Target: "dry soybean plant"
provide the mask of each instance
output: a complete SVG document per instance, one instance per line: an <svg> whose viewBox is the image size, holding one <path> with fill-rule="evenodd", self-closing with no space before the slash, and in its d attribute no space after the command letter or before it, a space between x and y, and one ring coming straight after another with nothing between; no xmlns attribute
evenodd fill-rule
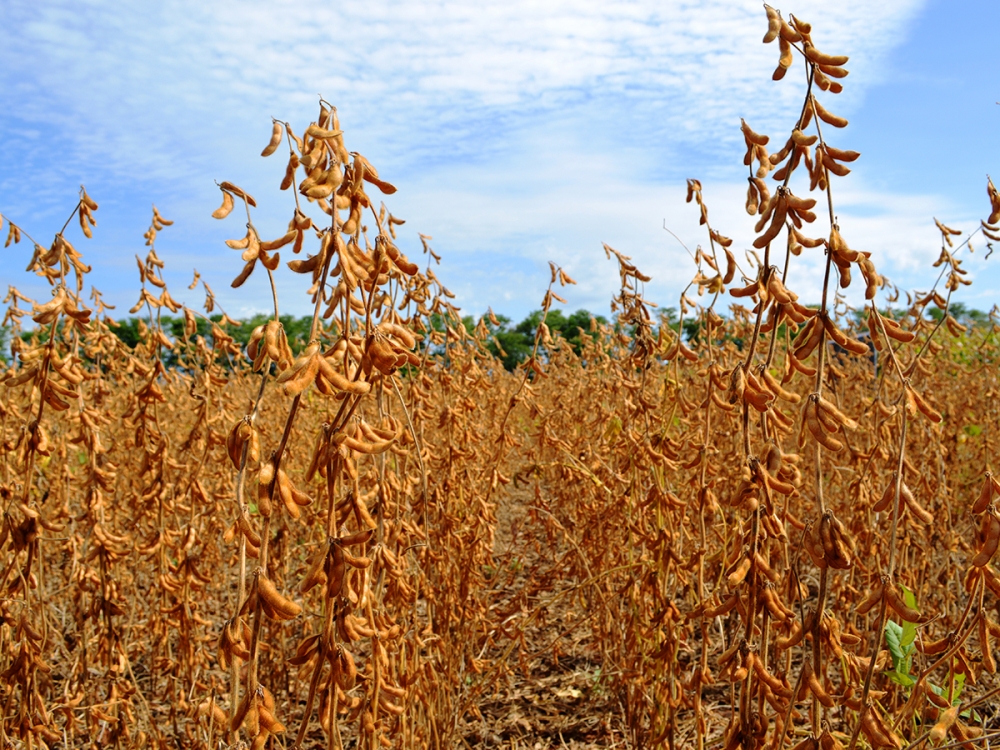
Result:
<svg viewBox="0 0 1000 750"><path fill-rule="evenodd" d="M558 464L563 483L577 475L561 510L563 528L585 529L579 545L594 552L576 576L590 583L595 570L621 571L587 606L611 610L597 627L606 667L616 666L621 702L636 744L709 747L903 747L909 740L964 741L984 734L973 706L988 704L990 677L995 671L991 640L999 631L984 607L997 578L989 563L997 545L989 446L975 458L947 447L959 425L943 431L945 412L956 422L970 417L992 432L996 425L995 321L974 352L962 352L981 400L945 405L965 397L947 382L958 362L930 361L947 347L935 340L942 327L959 339L969 332L949 312L952 295L968 283L953 236L961 233L938 222L942 238L939 281L898 317L878 309L875 298L887 286L867 252L851 249L836 221L834 187L860 155L830 142L848 123L824 99L841 91L848 58L819 51L809 24L768 7L766 43L779 42L778 81L800 61L806 89L800 113L779 150L769 153L770 138L743 124L749 178L746 213L757 217L749 270L734 284L739 267L731 240L712 227L701 183L689 180L687 200L698 207L710 248L693 253L698 272L680 298L681 325L693 313L697 334L687 341L661 325L657 341L652 334L652 305L641 296L642 273L621 253L606 247L619 265L623 289L615 304L627 341L608 331L607 346L620 348L612 380L607 367L587 367L587 385L562 395L539 443L539 463ZM825 255L820 306L803 306L794 292L797 258L811 251ZM866 308L852 311L840 293L851 285L853 269L865 287ZM727 289L730 297L753 302L753 309L733 306L727 321L715 308ZM982 230L994 238L998 192L989 183L992 213ZM936 324L926 313L931 304L940 310ZM797 184L821 197L795 195ZM617 395L620 407L600 409ZM971 524L969 510L985 519Z"/></svg>

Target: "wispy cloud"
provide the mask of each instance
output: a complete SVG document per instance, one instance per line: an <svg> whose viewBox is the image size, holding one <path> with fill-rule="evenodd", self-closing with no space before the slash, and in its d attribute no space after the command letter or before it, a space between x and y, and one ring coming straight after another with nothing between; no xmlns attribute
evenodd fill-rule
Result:
<svg viewBox="0 0 1000 750"><path fill-rule="evenodd" d="M179 278L195 263L235 309L248 304L222 291L239 266L220 241L231 230L207 219L217 197L212 179L232 179L267 198L260 219L278 234L286 218L288 199L275 197L283 165L255 158L268 136L271 114L301 126L315 116L317 93L338 105L350 145L368 156L401 190L388 203L413 229L432 234L447 260L442 277L471 311L506 305L517 314L537 305L536 275L549 257L564 264L581 283L571 304L604 310L617 282L599 247L603 240L633 256L656 277L649 295L669 305L690 273L686 252L661 229L663 221L694 245L700 241L693 209L682 204L684 176L701 176L720 228L748 247L752 221L741 212L739 116L761 130L787 130L800 104L800 81L771 82L778 48L759 43L766 25L757 1L651 2L606 1L534 3L512 0L503 3L387 2L305 6L289 2L50 3L7 7L0 35L0 90L4 98L0 209L54 224L40 204L65 205L67 190L80 181L98 182L105 198L95 266L132 257L152 199L178 224L162 237ZM785 8L814 23L819 47L852 56L846 93L831 106L849 116L861 106L866 88L879 80L879 64L923 6L921 0L807 2ZM896 233L892 226L925 226L936 199L902 201L868 190L860 179L838 197L860 245L878 249L892 269L904 271L917 248L934 244L916 229Z"/></svg>
<svg viewBox="0 0 1000 750"><path fill-rule="evenodd" d="M117 147L121 167L138 162L163 169L172 149L183 147L197 159L206 154L204 144L241 142L255 131L250 126L265 114L311 115L318 90L350 112L350 123L386 138L388 151L436 150L449 145L470 152L499 147L507 130L525 116L597 100L635 109L643 129L699 142L732 136L732 119L748 111L779 118L798 95L794 86L774 87L767 80L778 50L759 43L764 25L761 6L755 1L673 2L553 2L542 4L515 1L500 3L407 2L301 6L293 3L220 3L168 2L156 5L105 3L25 5L10 9L4 48L5 90L21 85L17 110L34 122L73 125L65 135L81 142L81 152L113 157ZM831 5L813 0L796 8L818 26L818 44L852 55L854 76L871 83L876 62L921 3L916 0L896 0L875 5L858 0Z"/></svg>
<svg viewBox="0 0 1000 750"><path fill-rule="evenodd" d="M694 266L685 248L663 226L673 231L692 253L699 245L708 248L708 233L698 225L698 208L684 202L685 186L678 182L659 183L634 179L634 161L595 157L583 164L563 154L551 152L539 165L538 181L551 186L551 192L500 190L493 194L462 191L464 169L446 173L452 187L431 191L418 186L404 201L405 215L436 216L439 232L434 243L465 283L454 288L461 304L476 311L511 299L519 310L537 306L546 283L545 262L550 259L562 264L581 284L565 293L571 306L603 311L619 286L615 267L601 252L602 241L631 256L640 269L654 278L646 286L647 297L665 306L676 306L679 293L694 274ZM879 270L902 289L928 288L938 273L931 265L939 255L941 239L932 219L934 215L965 231L974 230L979 218L936 195L897 196L852 185L852 175L835 182L837 217L850 246L870 252ZM745 250L752 247L754 218L744 211L746 183L724 179L704 182L704 195L713 227L734 240L733 248L746 271ZM824 257L821 250L807 250L794 264L789 285L807 301L819 301L822 289ZM972 241L977 250L964 261L973 279L988 271L982 239ZM988 310L996 291L981 284L964 293L974 305ZM804 230L812 236L827 236L829 225L820 202L817 222ZM852 304L862 303L863 288L856 284L848 298ZM524 175L524 170L513 167L508 176ZM792 184L798 194L805 194L807 186Z"/></svg>

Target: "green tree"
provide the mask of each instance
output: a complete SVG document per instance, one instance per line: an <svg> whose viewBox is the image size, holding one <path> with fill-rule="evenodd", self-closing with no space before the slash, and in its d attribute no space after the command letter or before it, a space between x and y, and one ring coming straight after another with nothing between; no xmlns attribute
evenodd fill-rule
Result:
<svg viewBox="0 0 1000 750"><path fill-rule="evenodd" d="M515 328L511 328L510 320L507 316L499 315L495 317L501 325L495 326L487 321L487 326L491 331L495 340L489 342L488 346L491 352L501 360L506 370L511 371L530 356L534 341L534 328L537 328L537 319L531 328L527 318Z"/></svg>
<svg viewBox="0 0 1000 750"><path fill-rule="evenodd" d="M510 318L502 315L495 316L499 325L492 324L488 319L483 322L494 338L488 344L489 350L500 359L507 370L512 370L531 355L535 339L543 314L540 309L532 312L516 325L512 327ZM581 354L585 336L590 336L590 322L592 317L602 324L606 324L607 320L602 316L593 316L588 310L580 309L568 316L560 310L550 310L545 320L551 334L560 336L569 343L577 354ZM548 356L543 346L540 355Z"/></svg>
<svg viewBox="0 0 1000 750"><path fill-rule="evenodd" d="M139 327L139 319L135 317L131 317L125 320L117 321L117 327L112 326L111 330L128 348L133 349L140 342Z"/></svg>
<svg viewBox="0 0 1000 750"><path fill-rule="evenodd" d="M954 319L963 324L975 326L979 326L988 324L989 318L988 314L980 310L968 308L963 302L950 302L948 312ZM927 310L929 316L936 321L940 321L944 316L944 311L932 305Z"/></svg>
<svg viewBox="0 0 1000 750"><path fill-rule="evenodd" d="M0 326L0 363L9 364L10 360L8 353L8 349L11 332L10 326Z"/></svg>

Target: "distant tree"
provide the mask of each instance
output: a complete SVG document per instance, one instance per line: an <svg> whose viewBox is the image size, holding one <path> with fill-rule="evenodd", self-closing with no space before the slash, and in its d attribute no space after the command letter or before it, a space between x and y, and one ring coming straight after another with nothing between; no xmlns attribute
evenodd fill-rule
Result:
<svg viewBox="0 0 1000 750"><path fill-rule="evenodd" d="M312 316L304 316L297 318L291 316L285 315L280 317L283 326L290 345L294 352L297 352L309 344L309 340L312 322ZM243 326L251 332L254 327ZM249 339L249 332L247 335L247 342Z"/></svg>
<svg viewBox="0 0 1000 750"><path fill-rule="evenodd" d="M534 341L534 332L541 315L534 322L533 326L528 318L512 329L510 325L511 321L507 316L497 315L499 326L495 326L487 321L487 327L491 329L495 341L491 340L488 346L491 352L500 358L508 372L513 370L530 356Z"/></svg>
<svg viewBox="0 0 1000 750"><path fill-rule="evenodd" d="M499 315L495 316L499 325L493 325L488 318L483 321L493 337L487 345L489 350L502 361L506 370L512 370L531 355L536 335L543 316L542 310L534 310L515 326L511 326L511 320L507 316ZM585 309L578 310L567 316L560 309L550 310L544 321L551 334L560 336L570 345L577 354L582 353L583 337L590 336L591 319L595 318L599 323L606 324L607 320L602 316L594 316ZM547 353L542 346L541 354L546 357Z"/></svg>
<svg viewBox="0 0 1000 750"><path fill-rule="evenodd" d="M131 317L125 320L115 322L119 325L111 327L111 331L130 349L134 349L136 345L140 342L139 327L139 319L135 317Z"/></svg>
<svg viewBox="0 0 1000 750"><path fill-rule="evenodd" d="M185 335L185 322L183 318L170 319L169 325L164 325L164 329L175 339L182 339ZM211 323L203 317L196 317L196 330L194 335L200 335L207 340L211 340ZM221 315L212 317L221 321Z"/></svg>
<svg viewBox="0 0 1000 750"><path fill-rule="evenodd" d="M683 322L684 336L689 342L697 342L700 338L703 326L703 321L699 318L685 318Z"/></svg>
<svg viewBox="0 0 1000 750"><path fill-rule="evenodd" d="M677 329L677 308L671 306L669 307L660 309L657 316L661 326L665 325L676 331Z"/></svg>
<svg viewBox="0 0 1000 750"><path fill-rule="evenodd" d="M488 318L483 321L492 336L487 343L488 350L499 358L507 370L513 370L530 356L538 327L542 319L542 310L535 310L514 326L508 316L496 315L498 326L491 323ZM550 310L546 318L546 324L552 334L561 336L578 355L582 352L586 337L593 335L590 331L592 317L600 324L607 325L607 319L601 315L594 316L584 308L567 315L560 310ZM272 317L262 313L240 321L238 326L222 323L222 314L216 314L207 319L198 316L196 335L202 335L210 345L214 345L213 323L217 325L239 345L245 349L255 328L268 322ZM296 317L287 315L280 318L292 349L296 353L307 344L312 320L311 316ZM126 346L133 349L140 340L140 318L132 317L121 321L112 330ZM163 316L160 320L165 332L175 341L185 338L185 320L179 317ZM435 313L429 319L430 329L444 334L448 325L454 328L458 322L449 323L443 315ZM476 319L469 315L461 319L461 324L470 335L477 325ZM164 353L164 363L168 365L174 361L172 353ZM433 355L440 348L427 343ZM540 355L548 356L543 346Z"/></svg>
<svg viewBox="0 0 1000 750"><path fill-rule="evenodd" d="M980 310L968 308L963 302L951 302L948 307L948 311L951 316L961 323L968 325L978 326L987 324L989 320L988 314ZM944 316L944 311L933 305L928 308L927 313L933 320L940 321Z"/></svg>

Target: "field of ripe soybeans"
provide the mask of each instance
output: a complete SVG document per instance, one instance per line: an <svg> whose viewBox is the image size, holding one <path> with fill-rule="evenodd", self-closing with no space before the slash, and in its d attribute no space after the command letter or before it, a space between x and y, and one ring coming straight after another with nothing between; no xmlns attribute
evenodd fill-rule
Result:
<svg viewBox="0 0 1000 750"><path fill-rule="evenodd" d="M1000 241L1000 192L988 181L980 226L968 235L939 223L941 251L922 291L896 290L836 222L834 188L850 178L849 122L835 113L848 59L815 48L809 23L768 8L765 41L779 50L774 79L801 75L801 111L782 133L755 133L746 113L747 214L758 218L751 248L739 249L712 221L707 186L688 180L687 207L704 232L678 299L652 301L642 294L647 278L624 251L605 245L606 261L621 277L610 321L594 318L570 334L552 324L574 279L554 263L526 352L509 371L493 313L468 322L435 272L433 249L408 259L396 245L405 220L390 213L395 186L345 143L336 108L322 100L313 123L276 122L262 156L288 161L282 182L266 197L223 181L213 216L231 228L232 276L191 282L206 293L200 310L178 304L167 287L155 241L173 223L154 209L138 271L131 341L88 283L87 243L99 243L98 202L82 188L67 222L46 247L11 215L2 216L5 269L24 267L52 287L50 298L31 299L10 286L3 323L11 334L0 374L0 742L3 748L315 748L608 747L718 750L987 747L1000 739L1000 690L994 649L1000 636L1000 362L1000 310L971 316L962 303L970 243ZM220 313L210 284L242 285L253 274L269 279L274 313L251 327ZM280 314L277 276L295 278L314 312L294 334ZM821 301L801 302L792 283L805 255L825 259ZM258 235L254 212L264 202L287 206L287 232L275 239ZM653 302L680 310L670 321Z"/></svg>

